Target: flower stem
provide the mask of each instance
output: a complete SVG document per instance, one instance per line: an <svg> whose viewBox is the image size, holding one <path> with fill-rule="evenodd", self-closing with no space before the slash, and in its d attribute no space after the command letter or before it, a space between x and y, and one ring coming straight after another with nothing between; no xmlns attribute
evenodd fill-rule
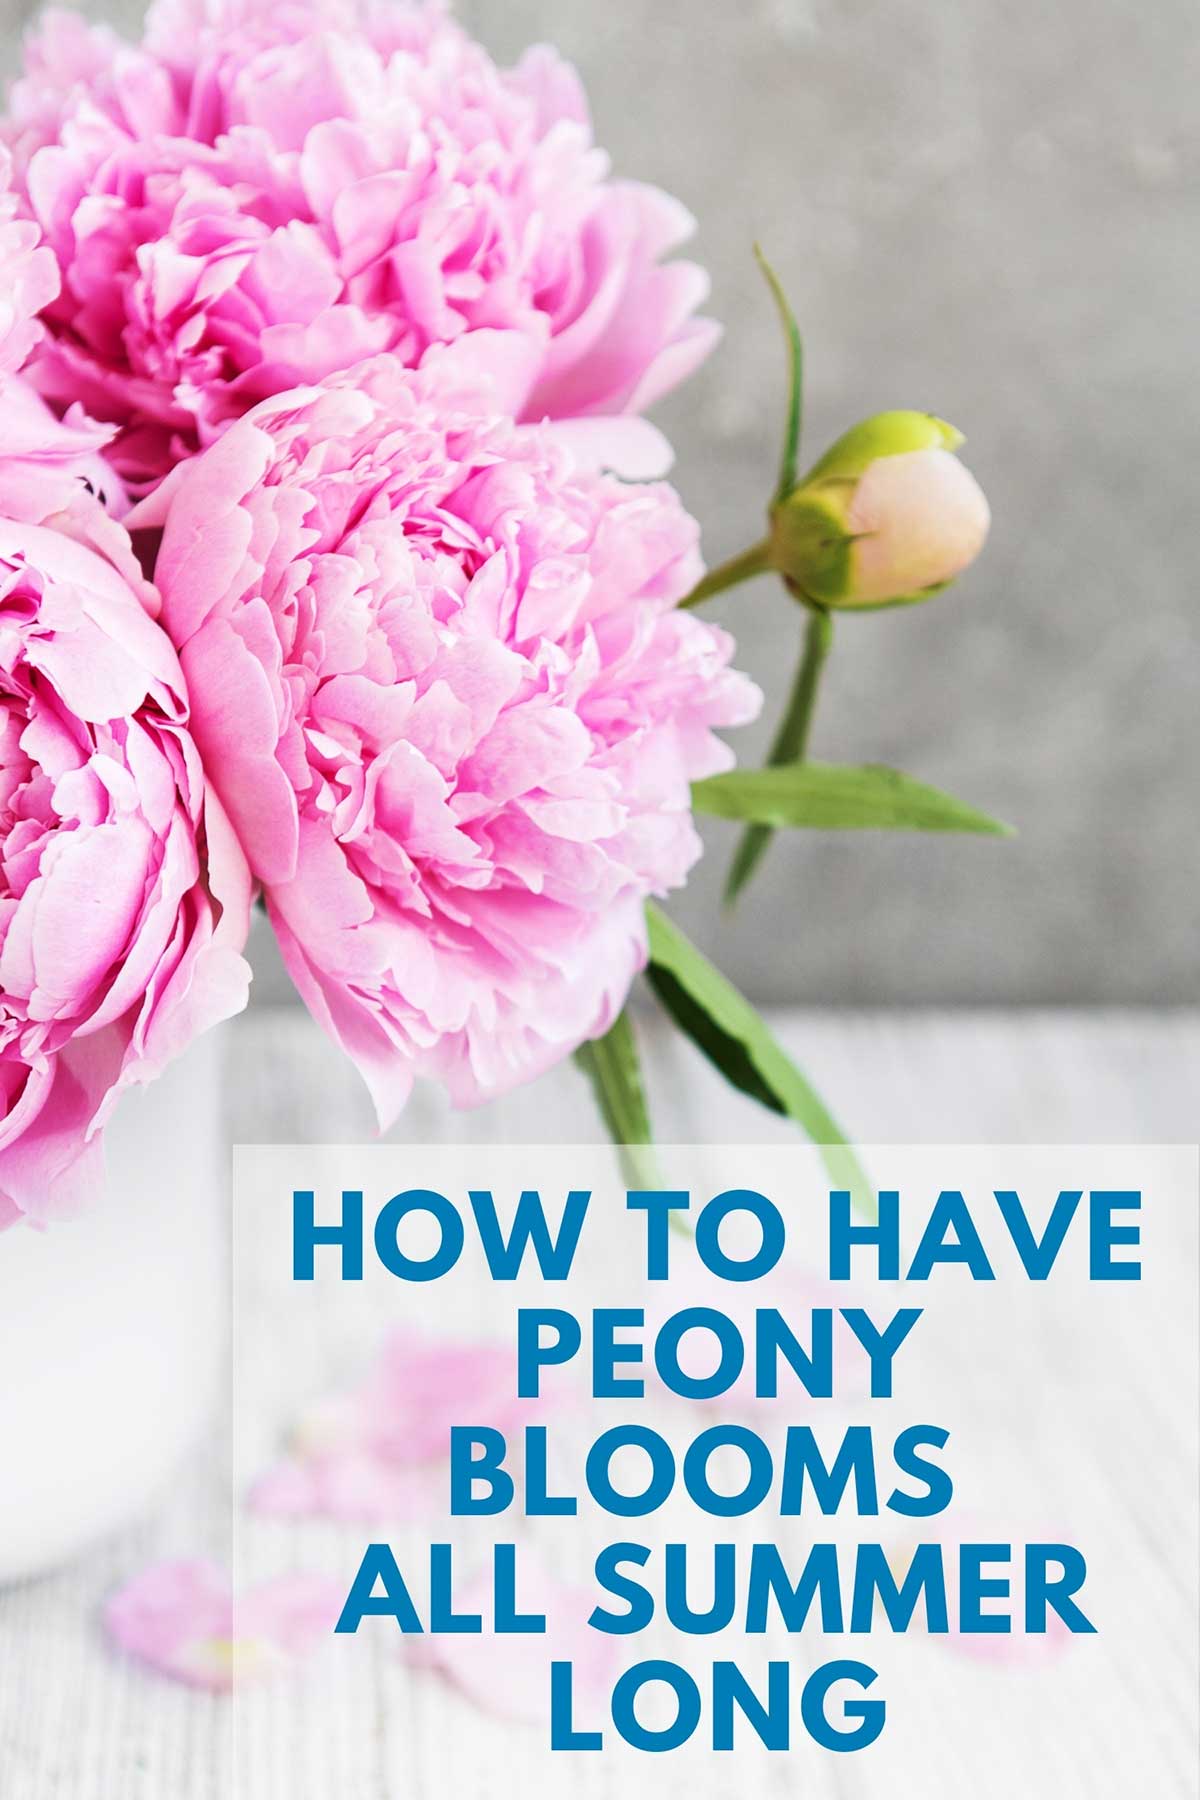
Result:
<svg viewBox="0 0 1200 1800"><path fill-rule="evenodd" d="M691 593L679 603L681 608L691 608L727 589L766 571L769 565L770 540L765 538L757 544L720 564L708 572Z"/></svg>
<svg viewBox="0 0 1200 1800"><path fill-rule="evenodd" d="M659 1186L651 1128L636 1041L627 1011L622 1012L604 1037L581 1044L574 1054L577 1064L590 1081L600 1114L619 1156L623 1176L631 1185L645 1187Z"/></svg>
<svg viewBox="0 0 1200 1800"><path fill-rule="evenodd" d="M832 617L826 609L809 604L801 659L787 706L768 755L767 766L776 767L802 762L806 756L820 680L832 645L833 631ZM725 893L726 904L731 906L762 858L774 834L773 827L752 824L743 832L731 866Z"/></svg>
<svg viewBox="0 0 1200 1800"><path fill-rule="evenodd" d="M604 1037L582 1043L575 1052L575 1062L590 1082L599 1112L618 1155L622 1178L630 1188L653 1190L662 1188L664 1183L654 1143L638 1049L629 1015L625 1010ZM686 1236L694 1235L680 1213L673 1209L668 1215L670 1227Z"/></svg>

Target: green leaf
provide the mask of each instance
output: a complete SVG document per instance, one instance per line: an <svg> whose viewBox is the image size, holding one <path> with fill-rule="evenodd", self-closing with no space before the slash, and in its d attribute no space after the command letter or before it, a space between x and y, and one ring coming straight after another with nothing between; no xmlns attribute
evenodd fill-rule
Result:
<svg viewBox="0 0 1200 1800"><path fill-rule="evenodd" d="M631 1187L660 1187L652 1130L635 1035L627 1011L622 1012L605 1036L583 1043L575 1053L576 1063L591 1081L597 1104L612 1141L618 1149L623 1177Z"/></svg>
<svg viewBox="0 0 1200 1800"><path fill-rule="evenodd" d="M773 296L784 332L787 347L789 378L789 397L779 474L773 504L777 504L791 494L797 483L799 446L802 422L803 390L803 345L797 322L778 277L760 246L755 244L754 254Z"/></svg>
<svg viewBox="0 0 1200 1800"><path fill-rule="evenodd" d="M861 1166L831 1114L752 1005L653 903L647 905L650 958L647 977L672 1019L731 1084L766 1107L795 1121L821 1150L827 1170L837 1184L849 1188L860 1208L874 1212L874 1197Z"/></svg>
<svg viewBox="0 0 1200 1800"><path fill-rule="evenodd" d="M999 836L1012 836L1011 828L946 793L882 765L837 765L807 761L783 767L732 771L693 784L692 802L696 812L766 827L801 827L819 830L874 829L960 832Z"/></svg>

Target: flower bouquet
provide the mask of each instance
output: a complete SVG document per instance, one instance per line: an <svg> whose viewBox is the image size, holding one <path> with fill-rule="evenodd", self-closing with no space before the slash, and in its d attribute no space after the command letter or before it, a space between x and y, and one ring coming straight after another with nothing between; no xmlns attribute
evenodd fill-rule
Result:
<svg viewBox="0 0 1200 1800"><path fill-rule="evenodd" d="M35 30L9 100L0 173L0 570L3 628L0 1223L52 1220L78 1209L102 1180L101 1133L124 1089L149 1081L200 1032L245 1005L250 905L260 898L301 998L368 1083L383 1128L396 1118L416 1076L441 1083L460 1106L495 1098L574 1053L592 1079L607 1126L633 1162L652 1137L626 1004L637 976L730 1081L834 1148L840 1132L758 1014L659 910L700 855L697 813L742 823L727 892L736 898L779 828L1000 829L973 809L891 770L809 761L809 726L836 614L918 602L946 585L982 547L989 515L949 426L925 413L884 413L854 428L801 473L801 342L778 279L762 264L785 329L784 449L763 537L706 575L697 523L664 479L671 449L643 414L713 349L702 270L672 256L691 220L667 194L608 174L575 72L546 47L501 71L440 7L389 0L154 0L140 44L54 11ZM739 771L718 731L753 718L760 698L703 603L764 570L776 571L804 629L797 678L765 770Z"/></svg>

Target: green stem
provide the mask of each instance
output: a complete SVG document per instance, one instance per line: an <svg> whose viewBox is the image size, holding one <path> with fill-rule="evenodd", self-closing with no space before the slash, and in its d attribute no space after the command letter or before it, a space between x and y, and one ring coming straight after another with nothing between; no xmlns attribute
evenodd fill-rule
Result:
<svg viewBox="0 0 1200 1800"><path fill-rule="evenodd" d="M767 758L767 766L776 767L802 762L806 756L820 681L832 644L833 622L828 610L809 604L807 608L807 619L801 660L786 710L778 728ZM732 863L725 891L726 904L731 905L758 865L774 834L772 826L753 825L744 830Z"/></svg>
<svg viewBox="0 0 1200 1800"><path fill-rule="evenodd" d="M577 1064L590 1081L599 1110L612 1141L618 1151L623 1178L632 1187L653 1188L660 1185L657 1162L635 1038L627 1012L622 1012L605 1037L584 1042L574 1054Z"/></svg>
<svg viewBox="0 0 1200 1800"><path fill-rule="evenodd" d="M589 1079L602 1117L618 1156L623 1180L630 1189L658 1190L664 1186L655 1148L635 1035L627 1011L622 1013L604 1037L582 1043L575 1053L576 1064ZM692 1237L692 1230L678 1211L669 1212L669 1225L683 1236Z"/></svg>
<svg viewBox="0 0 1200 1800"><path fill-rule="evenodd" d="M770 539L764 538L761 542L710 570L691 593L679 603L682 608L691 608L725 590L764 572L769 568Z"/></svg>
<svg viewBox="0 0 1200 1800"><path fill-rule="evenodd" d="M809 605L801 663L789 704L776 735L769 760L772 766L803 761L807 751L816 699L823 670L832 645L833 623L830 613L823 608Z"/></svg>

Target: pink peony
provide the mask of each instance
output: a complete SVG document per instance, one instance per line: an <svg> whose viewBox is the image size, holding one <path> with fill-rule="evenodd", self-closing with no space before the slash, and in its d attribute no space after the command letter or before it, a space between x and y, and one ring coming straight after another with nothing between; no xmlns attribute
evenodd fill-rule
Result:
<svg viewBox="0 0 1200 1800"><path fill-rule="evenodd" d="M207 804L198 754L187 729L182 677L175 652L120 574L94 551L42 526L0 521L0 1224L71 1210L99 1178L99 1129L123 1088L149 1079L200 1030L238 1010L245 1002L249 972L239 953L248 927L250 877L218 804Z"/></svg>
<svg viewBox="0 0 1200 1800"><path fill-rule="evenodd" d="M142 1571L108 1599L104 1617L109 1636L120 1649L173 1680L210 1691L229 1692L244 1682L278 1675L333 1632L345 1596L338 1584L317 1574L291 1573L266 1581L235 1600L229 1573L215 1562L195 1559L158 1563Z"/></svg>
<svg viewBox="0 0 1200 1800"><path fill-rule="evenodd" d="M416 1071L444 1080L457 1103L469 1104L523 1082L611 1023L645 954L643 899L681 884L700 849L689 811L689 782L733 760L710 730L753 715L757 690L727 668L729 637L674 605L698 577L697 528L667 486L629 486L579 470L548 427L518 427L480 413L478 391L456 391L450 353L434 369L413 374L392 357L264 404L174 476L158 569L167 627L180 650L193 700L196 738L265 894L289 970L316 1017L362 1069L384 1122L401 1106Z"/></svg>
<svg viewBox="0 0 1200 1800"><path fill-rule="evenodd" d="M51 336L38 355L42 392L121 426L117 466L145 485L259 400L387 349L415 366L429 347L481 330L516 333L528 351L517 412L531 419L640 412L694 368L715 341L715 326L691 316L708 289L703 272L687 262L660 262L693 228L685 209L654 187L608 179L576 74L544 47L504 73L437 7L367 0L158 0L138 49L69 14L51 12L32 41L9 123L30 202L63 268L63 293L46 314Z"/></svg>

